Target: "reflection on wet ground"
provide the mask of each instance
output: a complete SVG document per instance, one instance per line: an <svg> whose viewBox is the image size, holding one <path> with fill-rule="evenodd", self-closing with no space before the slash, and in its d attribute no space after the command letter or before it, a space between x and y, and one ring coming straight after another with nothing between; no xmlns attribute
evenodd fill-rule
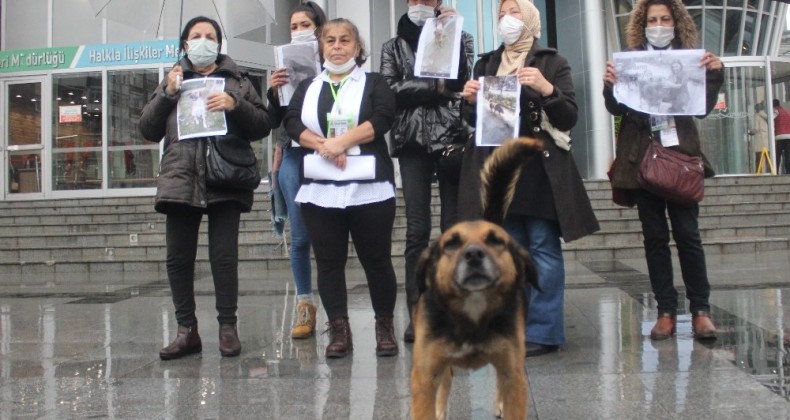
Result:
<svg viewBox="0 0 790 420"><path fill-rule="evenodd" d="M0 419L89 417L136 418L406 419L409 408L410 346L401 345L401 354L392 358L375 358L374 318L361 271L349 272L349 306L355 349L347 359L327 360L322 356L329 337L320 333L327 319L319 308L319 335L308 340L291 340L288 334L293 319L294 299L288 271L242 279L238 326L244 350L239 358L220 358L211 281L203 277L196 282L203 354L167 362L160 361L156 352L174 336L175 328L168 286L163 279L151 278L149 283L111 287L91 285L36 287L0 287ZM767 419L790 418L790 361L782 333L790 323L790 283L784 284L790 269L790 251L709 258L714 319L722 332L714 343L704 344L692 340L690 315L680 312L677 337L659 343L648 339L656 313L643 260L569 262L566 298L566 344L558 353L528 359L530 419ZM494 377L491 368L458 372L452 386L450 419L493 419ZM399 337L407 323L403 293L399 295L395 326Z"/></svg>

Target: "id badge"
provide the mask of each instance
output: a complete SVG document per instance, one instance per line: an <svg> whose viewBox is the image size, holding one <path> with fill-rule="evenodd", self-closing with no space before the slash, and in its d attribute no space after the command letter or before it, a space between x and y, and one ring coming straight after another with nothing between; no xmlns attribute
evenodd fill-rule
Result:
<svg viewBox="0 0 790 420"><path fill-rule="evenodd" d="M352 116L348 115L342 115L327 113L327 120L328 138L333 138L338 137L344 134L348 131L353 128L353 120Z"/></svg>
<svg viewBox="0 0 790 420"><path fill-rule="evenodd" d="M679 145L679 139L674 118L670 116L667 120L667 126L660 131L661 142L664 147L668 147L675 146Z"/></svg>

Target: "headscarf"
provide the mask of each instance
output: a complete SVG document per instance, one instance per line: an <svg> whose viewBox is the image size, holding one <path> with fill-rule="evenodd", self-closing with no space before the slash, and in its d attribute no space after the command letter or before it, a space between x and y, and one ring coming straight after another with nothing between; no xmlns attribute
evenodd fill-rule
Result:
<svg viewBox="0 0 790 420"><path fill-rule="evenodd" d="M519 39L514 43L510 45L506 45L499 68L496 75L502 75L515 74L524 64L527 55L531 48L535 38L540 38L541 30L541 26L540 13L531 0L515 0L522 15L522 21L525 25L525 29ZM499 6L500 11L503 3L507 0L500 0Z"/></svg>

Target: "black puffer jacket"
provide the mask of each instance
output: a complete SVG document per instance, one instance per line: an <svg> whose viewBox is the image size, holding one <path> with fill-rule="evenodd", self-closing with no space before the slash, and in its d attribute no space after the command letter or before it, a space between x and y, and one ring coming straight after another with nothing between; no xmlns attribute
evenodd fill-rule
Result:
<svg viewBox="0 0 790 420"><path fill-rule="evenodd" d="M421 30L409 20L407 15L403 15L399 23L398 36L388 41L382 46L381 65L380 72L385 78L396 96L397 110L395 122L391 131L390 147L392 156L396 157L407 142L413 142L426 147L430 152L442 149L448 144L455 142L463 142L472 129L460 119L460 101L455 94L461 91L470 74L474 57L473 37L466 32L462 33L462 50L458 79L441 81L433 78L418 78L414 76L415 50L404 37L405 33Z"/></svg>
<svg viewBox="0 0 790 420"><path fill-rule="evenodd" d="M250 212L253 201L253 191L222 189L207 187L205 183L205 166L206 140L202 138L182 141L178 141L177 106L180 92L173 96L167 95L165 91L167 82L165 78L152 95L144 108L139 123L139 128L144 138L155 143L165 138L164 150L157 179L157 191L154 208L159 212L166 213L177 211L182 205L205 209L210 204L226 201L235 201L240 203L244 212ZM235 99L236 105L234 109L226 112L228 131L250 141L258 140L268 135L273 125L272 117L250 82L239 70L236 64L228 56L219 55L217 62L218 68L208 77L221 77L225 79L225 91ZM193 70L191 63L186 57L179 62L183 69L184 79L204 77Z"/></svg>

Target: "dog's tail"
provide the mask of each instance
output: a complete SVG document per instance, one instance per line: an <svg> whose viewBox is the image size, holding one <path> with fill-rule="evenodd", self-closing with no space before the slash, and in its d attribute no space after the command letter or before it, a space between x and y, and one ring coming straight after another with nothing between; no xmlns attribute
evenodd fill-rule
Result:
<svg viewBox="0 0 790 420"><path fill-rule="evenodd" d="M544 149L541 140L529 137L520 137L520 138L507 141L493 152L487 159L481 172L481 191L483 207L483 219L502 226L504 218L513 198L516 184L521 174L522 165L527 158L537 155Z"/></svg>

